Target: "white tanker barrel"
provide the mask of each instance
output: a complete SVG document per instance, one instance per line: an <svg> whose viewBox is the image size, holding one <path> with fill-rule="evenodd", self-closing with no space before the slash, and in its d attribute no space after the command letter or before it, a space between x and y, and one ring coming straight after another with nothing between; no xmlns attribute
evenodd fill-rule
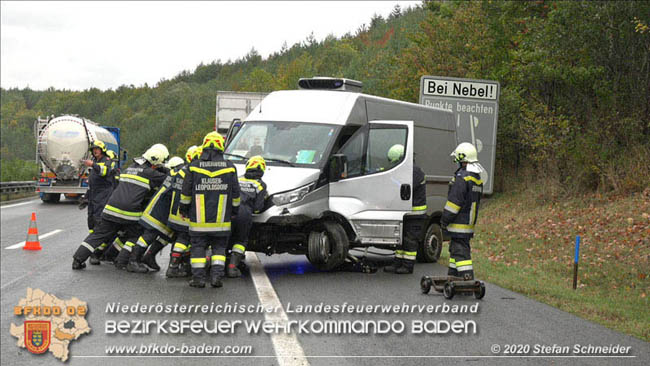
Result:
<svg viewBox="0 0 650 366"><path fill-rule="evenodd" d="M106 144L107 149L112 150L119 154L117 140L109 131L86 119L84 128L84 119L73 116L61 116L51 119L42 132L39 139L39 156L46 166L56 174L58 180L73 180L78 179L85 167L80 161L90 156L88 151L89 141L100 140Z"/></svg>

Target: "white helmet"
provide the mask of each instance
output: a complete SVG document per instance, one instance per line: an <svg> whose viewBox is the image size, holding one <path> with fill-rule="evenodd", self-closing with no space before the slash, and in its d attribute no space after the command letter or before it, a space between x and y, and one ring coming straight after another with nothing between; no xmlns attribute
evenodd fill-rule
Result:
<svg viewBox="0 0 650 366"><path fill-rule="evenodd" d="M159 148L150 147L142 156L142 157L146 160L152 165L161 165L163 164L166 157L166 152Z"/></svg>
<svg viewBox="0 0 650 366"><path fill-rule="evenodd" d="M163 161L167 161L165 160L169 159L169 152L167 148L164 144L158 143L156 144L154 144L151 148L159 149L163 154L164 158Z"/></svg>
<svg viewBox="0 0 650 366"><path fill-rule="evenodd" d="M168 162L167 161L166 166L168 169L172 169L180 165L184 164L184 160L181 158L177 156L173 156L175 157L170 158Z"/></svg>
<svg viewBox="0 0 650 366"><path fill-rule="evenodd" d="M461 162L468 162L466 163L478 162L477 151L473 144L466 142L462 142L464 143L459 144L456 148L450 155L454 158L454 162L460 163Z"/></svg>

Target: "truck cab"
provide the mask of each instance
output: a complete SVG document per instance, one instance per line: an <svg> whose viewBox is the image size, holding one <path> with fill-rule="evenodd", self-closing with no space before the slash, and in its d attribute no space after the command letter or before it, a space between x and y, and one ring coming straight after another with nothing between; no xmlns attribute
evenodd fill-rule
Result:
<svg viewBox="0 0 650 366"><path fill-rule="evenodd" d="M443 244L439 221L446 199L447 185L455 168L448 156L457 142L451 111L363 94L361 82L345 79L315 78L300 80L300 90L279 91L269 94L241 123L239 130L228 138L225 156L234 162L239 174L243 175L246 158L260 154L267 160L267 169L263 179L267 183L269 196L265 209L255 216L248 250L270 254L279 253L305 254L313 265L324 270L335 269L343 263L351 248L377 247L387 249L398 249L403 241L403 216L412 214L412 195L414 158L427 177L427 213L429 220L427 234L420 244L418 259L431 263L438 259ZM404 154L398 162L389 162L387 151L395 144L404 145Z"/></svg>

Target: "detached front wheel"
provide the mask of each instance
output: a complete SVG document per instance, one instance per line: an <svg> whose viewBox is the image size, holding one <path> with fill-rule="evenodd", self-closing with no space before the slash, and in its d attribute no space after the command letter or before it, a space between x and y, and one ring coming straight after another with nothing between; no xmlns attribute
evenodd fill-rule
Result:
<svg viewBox="0 0 650 366"><path fill-rule="evenodd" d="M311 232L308 241L308 252L307 257L314 266L321 270L328 271L336 268L343 264L348 253L349 243L346 232L339 223L331 221L327 221L323 223L321 230Z"/></svg>
<svg viewBox="0 0 650 366"><path fill-rule="evenodd" d="M443 243L443 237L442 230L438 223L433 222L429 225L427 229L424 241L420 243L418 250L417 258L419 262L430 263L437 262L441 254Z"/></svg>

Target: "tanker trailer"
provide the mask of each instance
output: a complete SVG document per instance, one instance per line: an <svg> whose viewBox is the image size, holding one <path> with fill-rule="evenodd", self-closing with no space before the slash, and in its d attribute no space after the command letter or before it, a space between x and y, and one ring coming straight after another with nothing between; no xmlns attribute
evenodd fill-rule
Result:
<svg viewBox="0 0 650 366"><path fill-rule="evenodd" d="M88 148L91 141L98 140L103 141L108 149L120 154L119 128L113 127L100 127L97 123L75 115L63 115L58 117L52 117L44 119L38 118L34 129L37 143L36 152L36 159L40 167L40 177L37 187L37 191L44 202L55 203L59 201L62 193L68 198L79 197L88 190L88 168L83 165L82 160L92 158Z"/></svg>

